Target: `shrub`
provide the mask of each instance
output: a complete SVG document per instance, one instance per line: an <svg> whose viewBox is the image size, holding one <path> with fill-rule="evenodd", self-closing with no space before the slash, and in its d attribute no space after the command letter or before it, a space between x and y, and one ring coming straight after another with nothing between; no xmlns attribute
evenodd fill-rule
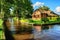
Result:
<svg viewBox="0 0 60 40"><path fill-rule="evenodd" d="M46 22L44 23L49 22L49 19L47 18L42 18L42 21Z"/></svg>
<svg viewBox="0 0 60 40"><path fill-rule="evenodd" d="M42 22L41 20L30 20L30 23L39 24L43 23Z"/></svg>

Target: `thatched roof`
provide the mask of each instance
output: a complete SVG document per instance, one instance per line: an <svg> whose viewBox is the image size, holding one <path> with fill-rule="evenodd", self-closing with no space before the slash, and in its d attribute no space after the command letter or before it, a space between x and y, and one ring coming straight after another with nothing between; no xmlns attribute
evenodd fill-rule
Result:
<svg viewBox="0 0 60 40"><path fill-rule="evenodd" d="M36 10L32 13L36 13L38 11L41 13L45 13L49 16L60 16L58 15L52 11L48 10L49 11L38 9Z"/></svg>

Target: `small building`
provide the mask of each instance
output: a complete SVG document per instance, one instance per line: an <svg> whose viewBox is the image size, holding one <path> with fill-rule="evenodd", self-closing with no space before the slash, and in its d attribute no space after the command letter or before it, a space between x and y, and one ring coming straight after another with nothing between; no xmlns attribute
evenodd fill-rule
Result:
<svg viewBox="0 0 60 40"><path fill-rule="evenodd" d="M32 15L32 19L35 20L39 20L43 18L46 18L51 19L53 17L57 18L59 16L53 12L49 10L48 11L39 9L38 9L34 11Z"/></svg>

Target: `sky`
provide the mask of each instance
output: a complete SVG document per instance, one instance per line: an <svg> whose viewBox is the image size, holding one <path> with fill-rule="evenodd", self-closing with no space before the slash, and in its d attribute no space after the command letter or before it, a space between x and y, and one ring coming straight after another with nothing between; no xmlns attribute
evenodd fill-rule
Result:
<svg viewBox="0 0 60 40"><path fill-rule="evenodd" d="M51 10L60 15L60 0L31 0L33 4L32 5L34 9L35 10L41 6L43 6L44 5L49 7L50 9Z"/></svg>

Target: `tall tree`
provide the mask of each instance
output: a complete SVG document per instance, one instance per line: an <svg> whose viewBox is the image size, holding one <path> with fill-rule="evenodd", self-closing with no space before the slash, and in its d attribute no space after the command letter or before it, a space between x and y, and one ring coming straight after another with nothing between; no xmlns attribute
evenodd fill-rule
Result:
<svg viewBox="0 0 60 40"><path fill-rule="evenodd" d="M33 11L33 7L31 6L32 4L30 0L14 0L16 1L15 4L15 12L18 16L20 18L30 18ZM29 17L27 17L27 16L28 16Z"/></svg>
<svg viewBox="0 0 60 40"><path fill-rule="evenodd" d="M6 38L8 38L8 35L10 36L11 35L7 27L5 22L7 21L7 17L8 19L11 15L10 12L12 9L14 12L12 13L20 18L23 17L24 18L30 18L33 11L33 7L30 5L32 4L30 0L0 0L1 1L0 6L1 11L0 9L1 13L5 14L4 15L4 19L3 17L4 21L3 23L4 27L5 30L4 30ZM10 39L6 39L8 40ZM28 16L29 17L27 17L27 16ZM6 35L6 33L7 33L7 34ZM10 38L10 37L9 36L9 38ZM11 10L10 10L10 9L11 9Z"/></svg>
<svg viewBox="0 0 60 40"><path fill-rule="evenodd" d="M29 19L30 18L32 14L33 10L33 7L31 6L32 4L30 0L1 0L1 6L2 8L0 9L3 9L5 17L4 15L5 19L6 18L10 16L10 10L11 8L14 12L13 14L16 16L18 16L20 19L22 17L27 18L27 15ZM13 8L14 9L12 9L12 8Z"/></svg>
<svg viewBox="0 0 60 40"><path fill-rule="evenodd" d="M6 40L14 40L14 39L11 33L7 27L6 25L6 21L7 19L10 15L11 1L9 0L1 0L1 5L0 3L1 7L1 14L4 14L4 16L3 20L4 18L3 22L4 20L3 24L5 36Z"/></svg>
<svg viewBox="0 0 60 40"><path fill-rule="evenodd" d="M30 5L32 5L31 0L25 0L25 3L24 0L23 1L24 3L24 5L23 5L25 17L27 18L27 15L29 19L30 18L32 14L33 10L33 7Z"/></svg>

